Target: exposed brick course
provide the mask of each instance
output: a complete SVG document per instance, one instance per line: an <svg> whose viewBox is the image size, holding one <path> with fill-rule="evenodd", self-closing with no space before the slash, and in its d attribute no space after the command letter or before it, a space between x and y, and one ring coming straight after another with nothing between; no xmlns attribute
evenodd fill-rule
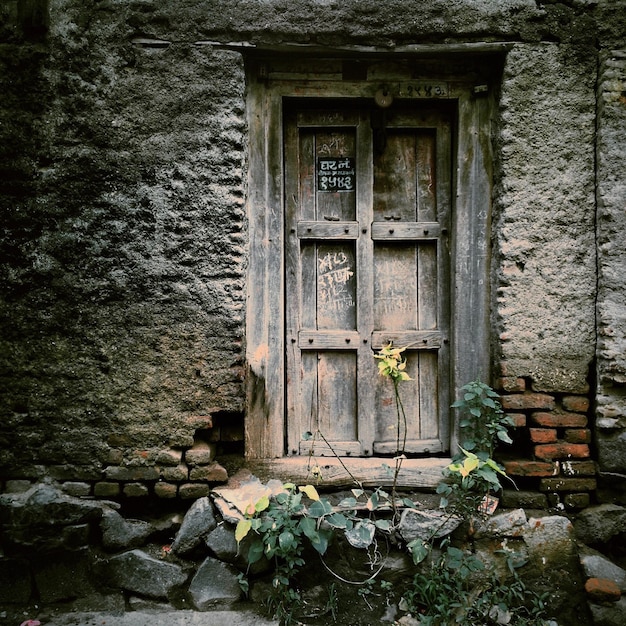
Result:
<svg viewBox="0 0 626 626"><path fill-rule="evenodd" d="M574 444L561 442L552 444L540 444L535 446L534 451L535 456L542 460L550 460L576 458L588 458L590 454L589 444Z"/></svg>
<svg viewBox="0 0 626 626"><path fill-rule="evenodd" d="M586 413L589 409L590 403L588 398L584 396L564 396L562 400L563 407L568 411L570 411L582 413Z"/></svg>
<svg viewBox="0 0 626 626"><path fill-rule="evenodd" d="M594 476L596 473L596 466L594 461L589 460L587 461L561 461L560 464L561 473L565 476Z"/></svg>
<svg viewBox="0 0 626 626"><path fill-rule="evenodd" d="M557 433L557 429L543 428L529 428L530 440L534 443L553 443L558 440Z"/></svg>
<svg viewBox="0 0 626 626"><path fill-rule="evenodd" d="M563 500L564 504L567 509L581 509L589 506L590 502L590 497L589 493L569 493L565 495Z"/></svg>
<svg viewBox="0 0 626 626"><path fill-rule="evenodd" d="M530 393L508 395L502 396L501 400L502 406L505 411L533 410L551 410L555 408L555 399L551 396L546 394Z"/></svg>
<svg viewBox="0 0 626 626"><path fill-rule="evenodd" d="M510 418L513 423L513 427L518 428L522 428L526 426L527 422L527 416L523 413L507 413L506 415Z"/></svg>
<svg viewBox="0 0 626 626"><path fill-rule="evenodd" d="M531 420L533 424L549 428L583 428L587 426L587 420L586 416L577 413L563 412L558 412L533 412L531 415Z"/></svg>
<svg viewBox="0 0 626 626"><path fill-rule="evenodd" d="M589 491L593 491L597 488L596 480L591 478L545 478L540 480L540 490L543 491L559 492L570 491L576 492Z"/></svg>
<svg viewBox="0 0 626 626"><path fill-rule="evenodd" d="M559 469L558 463L543 462L523 459L525 460L516 460L506 461L503 463L506 473L512 476L529 477L545 477L558 475Z"/></svg>
<svg viewBox="0 0 626 626"><path fill-rule="evenodd" d="M592 438L591 435L591 431L588 429L583 428L579 429L566 429L563 435L563 440L568 443L591 443Z"/></svg>

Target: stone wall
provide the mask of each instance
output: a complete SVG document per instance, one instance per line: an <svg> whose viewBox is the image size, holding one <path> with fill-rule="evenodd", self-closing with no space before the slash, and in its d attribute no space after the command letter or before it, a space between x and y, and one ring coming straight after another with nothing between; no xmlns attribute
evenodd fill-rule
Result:
<svg viewBox="0 0 626 626"><path fill-rule="evenodd" d="M624 20L625 2L578 0L566 2L519 0L491 3L474 0L412 2L275 0L241 3L189 0L90 3L80 0L5 1L0 8L0 149L2 224L0 239L0 477L3 486L50 477L71 484L83 495L197 497L226 476L229 456L242 456L245 407L246 189L247 139L243 53L289 45L348 51L393 51L407 45L504 41L509 43L493 139L495 174L491 284L494 376L519 422L515 463L559 463L559 473L534 477L549 493L563 485L565 461L581 462L585 470L568 501L584 505L595 485L589 459L598 459L603 475L626 474L623 347L626 336L623 239ZM534 394L548 394L550 408L534 406ZM559 454L543 459L544 445L559 446ZM567 408L572 397L578 409Z"/></svg>

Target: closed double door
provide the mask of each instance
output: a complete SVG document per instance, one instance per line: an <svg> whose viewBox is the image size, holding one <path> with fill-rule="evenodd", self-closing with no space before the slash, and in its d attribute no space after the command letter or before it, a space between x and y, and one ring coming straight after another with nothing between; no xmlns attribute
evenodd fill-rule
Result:
<svg viewBox="0 0 626 626"><path fill-rule="evenodd" d="M383 111L366 101L333 102L293 105L286 108L284 124L286 424L288 454L308 454L315 445L315 453L349 456L395 455L399 441L408 454L436 454L449 449L448 404L449 375L448 340L450 307L448 234L450 207L451 114L418 105L395 105ZM379 375L374 353L390 343L395 347L404 347L410 381L400 382L399 391L405 414L398 413L392 382ZM314 433L314 443L303 433Z"/></svg>

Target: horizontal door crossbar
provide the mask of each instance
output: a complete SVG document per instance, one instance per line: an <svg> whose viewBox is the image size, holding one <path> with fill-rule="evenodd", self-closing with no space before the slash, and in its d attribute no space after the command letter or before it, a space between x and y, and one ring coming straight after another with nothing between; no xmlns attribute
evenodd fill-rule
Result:
<svg viewBox="0 0 626 626"><path fill-rule="evenodd" d="M329 216L329 222L313 221L299 221L297 225L297 235L299 239L358 239L359 226L358 222L340 221L333 219L333 216Z"/></svg>
<svg viewBox="0 0 626 626"><path fill-rule="evenodd" d="M373 331L371 338L371 345L374 350L378 350L392 343L396 347L400 348L405 347L412 350L428 349L426 350L439 349L444 341L441 331L426 331L410 330L408 331Z"/></svg>
<svg viewBox="0 0 626 626"><path fill-rule="evenodd" d="M441 229L439 223L435 222L404 222L391 220L383 222L372 222L372 240L435 240L441 236Z"/></svg>

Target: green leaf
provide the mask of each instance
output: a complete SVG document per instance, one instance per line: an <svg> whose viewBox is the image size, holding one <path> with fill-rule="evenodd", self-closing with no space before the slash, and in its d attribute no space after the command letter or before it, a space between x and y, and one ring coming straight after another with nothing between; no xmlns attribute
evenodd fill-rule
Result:
<svg viewBox="0 0 626 626"><path fill-rule="evenodd" d="M263 544L260 539L255 539L251 544L248 551L248 563L253 564L260 560L264 554L264 548Z"/></svg>
<svg viewBox="0 0 626 626"><path fill-rule="evenodd" d="M357 503L357 502L356 498L348 497L346 498L345 498L340 501L338 506L342 508L352 508L356 507Z"/></svg>
<svg viewBox="0 0 626 626"><path fill-rule="evenodd" d="M308 512L311 517L315 518L319 518L323 517L332 513L332 507L328 501L319 499L321 500L314 501L309 508Z"/></svg>
<svg viewBox="0 0 626 626"><path fill-rule="evenodd" d="M514 442L512 440L511 438L508 434L506 430L499 430L497 433L497 438L503 442L510 444Z"/></svg>
<svg viewBox="0 0 626 626"><path fill-rule="evenodd" d="M311 431L307 431L302 434L302 440L307 441L311 440L313 437L313 433L309 432Z"/></svg>
<svg viewBox="0 0 626 626"><path fill-rule="evenodd" d="M416 506L415 503L415 502L408 498L404 498L403 497L402 502L406 507L412 508Z"/></svg>
<svg viewBox="0 0 626 626"><path fill-rule="evenodd" d="M414 564L417 565L423 561L427 557L429 553L429 548L423 540L418 538L413 540L406 545L412 557Z"/></svg>
<svg viewBox="0 0 626 626"><path fill-rule="evenodd" d="M310 538L311 544L318 553L324 555L328 547L330 538L332 535L329 531L319 530L316 538Z"/></svg>
<svg viewBox="0 0 626 626"><path fill-rule="evenodd" d="M279 536L278 541L279 545L282 550L288 550L297 545L294 535L289 531L283 531Z"/></svg>
<svg viewBox="0 0 626 626"><path fill-rule="evenodd" d="M353 528L345 533L346 538L351 545L356 548L360 548L364 549L370 546L373 541L375 533L375 526L370 520L362 520L357 522Z"/></svg>
<svg viewBox="0 0 626 626"><path fill-rule="evenodd" d="M358 499L360 496L364 494L364 490L362 489L351 489L352 493L353 493L354 497Z"/></svg>
<svg viewBox="0 0 626 626"><path fill-rule="evenodd" d="M335 528L342 529L346 529L348 525L348 520L343 514L339 513L332 513L325 518L326 522L331 526Z"/></svg>
<svg viewBox="0 0 626 626"><path fill-rule="evenodd" d="M306 536L310 539L317 536L317 522L313 518L307 517L303 517L298 521L298 525L304 534Z"/></svg>
<svg viewBox="0 0 626 626"><path fill-rule="evenodd" d="M385 532L390 532L391 528L391 522L388 520L376 520L375 523L376 528L377 528Z"/></svg>

